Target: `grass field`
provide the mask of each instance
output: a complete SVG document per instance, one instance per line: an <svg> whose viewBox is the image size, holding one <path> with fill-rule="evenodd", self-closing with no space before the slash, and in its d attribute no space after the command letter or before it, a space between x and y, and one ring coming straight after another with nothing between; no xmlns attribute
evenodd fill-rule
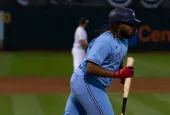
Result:
<svg viewBox="0 0 170 115"><path fill-rule="evenodd" d="M72 64L72 58L71 53L47 53L29 52L25 53L21 52L16 53L12 52L13 53L0 53L0 77L48 77L70 77L73 69ZM0 115L62 115L64 111L65 104L68 98L68 94L19 94L6 95L0 95ZM170 103L170 92L165 94L154 93L156 94L135 93L131 93L128 100L127 107L126 115L169 115L170 109L169 111ZM164 78L170 77L170 70L169 72L170 64L170 53L129 53L128 56L132 56L135 58L135 62L134 66L135 68L135 77L152 78L158 77ZM110 93L109 96L115 112L115 115L120 115L122 99L122 93ZM125 62L126 64L126 59Z"/></svg>
<svg viewBox="0 0 170 115"><path fill-rule="evenodd" d="M72 58L71 53L40 53L34 52L36 53L1 53L0 56L0 76L12 77L16 76L19 77L29 76L30 77L59 77L63 76L70 77L72 73L73 67L72 62ZM170 68L170 60L169 62L170 57L170 53L129 53L128 56L133 56L135 59L135 65L134 63L135 71L135 76L138 77L170 77L169 66ZM126 64L126 60L125 58L125 62Z"/></svg>
<svg viewBox="0 0 170 115"><path fill-rule="evenodd" d="M62 115L63 113L65 104L67 100L68 95L59 94L47 95L43 94L45 95L0 95L0 109L1 107L0 115ZM170 98L170 94L130 94L127 105L127 108L126 115L169 115ZM122 96L120 93L114 93L116 94L111 93L113 94L109 94L110 99L112 103L115 113L115 115L120 115Z"/></svg>

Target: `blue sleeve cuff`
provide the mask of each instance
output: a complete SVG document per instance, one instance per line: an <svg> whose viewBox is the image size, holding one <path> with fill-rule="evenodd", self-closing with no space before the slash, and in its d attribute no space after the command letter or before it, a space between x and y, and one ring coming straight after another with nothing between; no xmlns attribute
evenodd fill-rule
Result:
<svg viewBox="0 0 170 115"><path fill-rule="evenodd" d="M91 59L86 59L86 61L89 61L94 63L98 65L101 65L95 61Z"/></svg>

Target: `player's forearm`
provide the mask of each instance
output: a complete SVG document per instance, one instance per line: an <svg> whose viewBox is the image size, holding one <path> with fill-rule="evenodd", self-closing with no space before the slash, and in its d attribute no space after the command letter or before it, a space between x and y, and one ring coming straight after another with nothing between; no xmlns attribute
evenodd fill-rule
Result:
<svg viewBox="0 0 170 115"><path fill-rule="evenodd" d="M87 73L92 74L96 76L107 78L113 78L114 76L114 71L106 69L98 65L91 62L87 62L87 69L86 67Z"/></svg>
<svg viewBox="0 0 170 115"><path fill-rule="evenodd" d="M82 47L87 48L88 46L88 42L87 42L83 40L81 40L80 43Z"/></svg>
<svg viewBox="0 0 170 115"><path fill-rule="evenodd" d="M83 47L87 48L88 47L88 43L87 42L81 46L83 46Z"/></svg>

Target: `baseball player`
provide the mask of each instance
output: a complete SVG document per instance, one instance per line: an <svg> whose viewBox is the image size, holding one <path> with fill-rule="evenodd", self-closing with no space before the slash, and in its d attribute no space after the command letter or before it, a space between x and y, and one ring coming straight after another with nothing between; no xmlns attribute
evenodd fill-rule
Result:
<svg viewBox="0 0 170 115"><path fill-rule="evenodd" d="M114 115L114 112L106 91L106 88L111 85L113 79L121 79L123 80L128 77L133 77L134 73L134 68L131 66L126 66L121 69L120 70L120 66L127 52L127 48L122 41L124 38L129 39L133 36L136 30L135 25L140 22L140 21L135 18L135 14L133 10L126 8L115 8L110 12L109 17L109 30L103 33L95 39L91 41L88 47L86 56L84 60L76 71L72 75L70 82L71 88L71 92L66 105L64 115Z"/></svg>
<svg viewBox="0 0 170 115"><path fill-rule="evenodd" d="M88 46L87 33L85 29L89 21L87 18L81 17L83 18L80 18L79 22L79 26L77 28L75 32L74 39L74 41L72 51L73 61L74 71L76 70L81 63L85 57L86 53L86 50Z"/></svg>

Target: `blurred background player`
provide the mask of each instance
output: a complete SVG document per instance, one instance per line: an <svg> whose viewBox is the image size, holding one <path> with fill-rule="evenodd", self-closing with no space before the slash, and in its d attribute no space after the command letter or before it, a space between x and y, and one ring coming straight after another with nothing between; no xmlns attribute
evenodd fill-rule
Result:
<svg viewBox="0 0 170 115"><path fill-rule="evenodd" d="M74 36L74 41L72 51L73 60L74 72L81 63L85 57L86 53L86 49L88 46L88 41L87 37L88 37L87 33L85 29L86 27L89 22L90 21L86 18L85 17L81 17L79 21L79 24L77 28L76 29Z"/></svg>

